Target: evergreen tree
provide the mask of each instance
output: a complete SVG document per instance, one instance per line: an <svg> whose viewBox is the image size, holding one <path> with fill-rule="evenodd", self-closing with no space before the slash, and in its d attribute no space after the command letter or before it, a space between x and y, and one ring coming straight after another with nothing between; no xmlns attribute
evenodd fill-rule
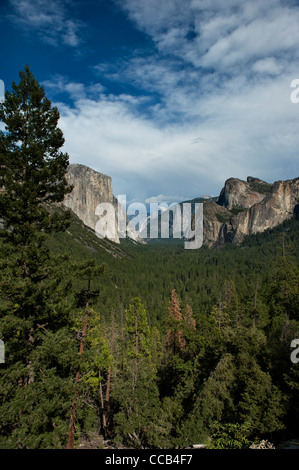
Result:
<svg viewBox="0 0 299 470"><path fill-rule="evenodd" d="M167 330L166 335L166 347L171 355L181 354L184 352L186 345L186 341L183 330L183 317L179 298L177 294L175 289L173 289L171 295L170 304L168 310Z"/></svg>
<svg viewBox="0 0 299 470"><path fill-rule="evenodd" d="M156 382L156 371L151 358L151 336L145 308L139 298L134 298L126 312L125 321L125 331L122 363L118 365L117 378L112 393L113 398L116 402L118 410L114 417L116 425L117 438L128 445L139 448L150 446L157 446L167 429L160 408L159 394Z"/></svg>
<svg viewBox="0 0 299 470"><path fill-rule="evenodd" d="M63 228L67 220L67 216L48 208L47 204L57 203L62 201L66 193L70 191L65 176L69 160L68 154L60 151L64 143L63 133L57 126L59 118L59 112L57 108L51 106L51 102L45 95L44 89L34 77L27 65L24 70L20 72L20 81L18 85L13 81L11 92L6 91L4 103L0 103L0 120L5 124L5 131L0 131L0 215L6 229L4 235L15 244L26 245L36 231L55 230Z"/></svg>
<svg viewBox="0 0 299 470"><path fill-rule="evenodd" d="M78 407L81 405L80 400L80 383L82 379L82 373L87 367L91 372L94 365L97 361L98 357L86 358L83 364L84 351L86 346L86 337L90 323L92 323L90 316L90 304L93 299L98 296L98 292L91 289L93 280L104 272L105 268L105 265L97 266L94 259L75 266L75 275L83 281L87 281L87 287L80 290L80 291L77 295L77 302L80 307L83 301L84 307L84 311L83 320L76 333L77 338L79 338L79 355L75 378L76 391L72 405L70 421L70 427L68 435L67 449L74 449L75 433ZM83 383L86 383L86 377L84 377Z"/></svg>
<svg viewBox="0 0 299 470"><path fill-rule="evenodd" d="M6 361L1 370L1 396L0 417L2 438L1 446L26 448L63 446L66 430L65 424L66 408L70 409L71 387L68 376L74 369L73 340L69 330L71 319L70 287L67 280L69 267L67 259L51 257L46 244L45 232L65 229L69 215L56 206L69 190L65 176L69 156L59 151L64 141L61 130L57 126L59 115L58 110L53 107L27 65L20 73L20 82L12 84L12 92L6 91L5 100L0 106L0 117L5 126L5 131L0 133L0 215L3 225L1 233L0 312L0 329L6 348ZM53 347L50 354L49 344Z"/></svg>

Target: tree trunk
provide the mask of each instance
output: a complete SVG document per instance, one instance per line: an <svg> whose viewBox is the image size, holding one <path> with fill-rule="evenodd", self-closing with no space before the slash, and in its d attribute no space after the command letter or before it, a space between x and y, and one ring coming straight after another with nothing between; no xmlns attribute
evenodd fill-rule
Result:
<svg viewBox="0 0 299 470"><path fill-rule="evenodd" d="M110 397L111 381L112 369L112 365L111 362L108 371L108 375L106 389L105 400L103 404L103 429L105 437L107 437L108 426L109 408ZM112 316L111 329L112 327L111 334L111 338L110 351L111 359L113 355L114 337L114 315ZM101 400L103 400L103 396L102 395Z"/></svg>
<svg viewBox="0 0 299 470"><path fill-rule="evenodd" d="M72 409L71 416L70 425L67 444L66 449L73 449L74 447L75 424L76 418L76 414L78 395L79 394L78 385L80 381L80 358L79 360L79 366L78 364L75 380L76 385L77 383L76 397L72 405ZM89 304L87 300L86 304L82 334L80 343L79 354L79 359L83 353L84 347L84 341L86 333L88 313Z"/></svg>

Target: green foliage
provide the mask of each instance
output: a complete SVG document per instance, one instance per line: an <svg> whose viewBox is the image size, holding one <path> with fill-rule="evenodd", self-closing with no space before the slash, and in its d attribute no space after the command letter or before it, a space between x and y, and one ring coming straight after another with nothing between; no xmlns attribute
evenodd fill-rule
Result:
<svg viewBox="0 0 299 470"><path fill-rule="evenodd" d="M67 434L73 384L69 377L75 372L74 340L70 338L68 329L61 329L57 333L47 332L39 332L43 339L32 352L27 362L10 362L10 355L8 355L8 363L1 371L0 413L1 419L1 431L0 448L9 448L13 449L22 448L32 449L37 448L64 448Z"/></svg>
<svg viewBox="0 0 299 470"><path fill-rule="evenodd" d="M229 417L233 414L234 410L233 396L232 396L234 387L236 386L235 381L236 373L232 355L226 354L220 360L208 378L204 383L200 395L200 411L204 424L209 427L216 421L221 422L223 418Z"/></svg>
<svg viewBox="0 0 299 470"><path fill-rule="evenodd" d="M5 132L0 132L0 210L4 228L1 232L0 289L0 331L6 347L5 363L0 370L2 388L1 392L0 413L1 447L16 448L63 447L65 443L73 384L70 378L74 371L74 343L70 330L72 301L70 294L70 285L68 265L65 257L52 256L45 244L45 233L65 228L68 222L67 213L56 213L53 204L62 200L68 189L65 176L69 157L58 150L63 144L62 132L57 128L59 114L46 97L43 89L34 78L28 67L20 73L20 85L13 83L12 92L6 92L5 101L0 106L0 117L5 125Z"/></svg>
<svg viewBox="0 0 299 470"><path fill-rule="evenodd" d="M112 393L113 399L118 403L119 411L114 415L116 440L124 444L135 448L158 447L163 447L164 440L167 436L168 426L164 417L166 414L165 410L161 410L159 395L157 386L153 377L153 371L149 368L149 364L145 360L139 361L139 374L136 378L134 364L130 361L116 383Z"/></svg>
<svg viewBox="0 0 299 470"><path fill-rule="evenodd" d="M151 357L151 337L145 308L139 298L134 298L125 314L125 335L123 343L122 362L117 372L117 381L114 386L112 396L118 409L114 417L116 425L116 438L129 445L140 448L148 446L156 446L159 439L159 435L165 432L163 426L161 426L161 416L159 410L159 394L156 382L156 370Z"/></svg>
<svg viewBox="0 0 299 470"><path fill-rule="evenodd" d="M106 240L100 240L75 217L56 205L68 191L65 179L68 157L59 150L64 140L57 124L59 116L27 66L20 74L20 85L14 84L0 108L0 116L7 130L0 133L0 215L4 222L0 243L0 334L5 343L5 363L0 366L0 448L62 448L66 445L71 414L74 418L76 443L81 433L101 433L122 445L138 448L179 448L202 442L213 448L241 449L249 447L251 442L295 431L298 421L298 370L290 360L290 343L299 333L299 269L299 241L298 220L293 219L272 230L247 238L241 246L228 245L219 250L184 250L181 243L161 243L139 246L124 240L120 246ZM68 232L63 231L70 221Z"/></svg>
<svg viewBox="0 0 299 470"><path fill-rule="evenodd" d="M0 119L5 125L5 132L0 131L0 186L2 190L0 194L0 210L6 232L5 237L11 239L15 244L27 242L33 235L35 231L62 229L67 221L66 216L55 211L50 212L46 205L62 201L66 193L70 191L65 176L68 163L68 155L59 151L64 142L62 131L57 127L59 116L58 108L51 107L51 102L47 99L43 88L34 77L27 65L24 70L20 72L20 81L18 85L13 81L12 92L6 91L4 103L0 103Z"/></svg>
<svg viewBox="0 0 299 470"><path fill-rule="evenodd" d="M215 214L216 217L219 222L224 224L225 223L229 221L231 216L229 212L229 214L224 214L219 212Z"/></svg>
<svg viewBox="0 0 299 470"><path fill-rule="evenodd" d="M231 423L225 424L215 423L212 428L211 440L208 446L209 449L245 449L250 446L251 442L248 438L250 428L247 423L243 424L237 424Z"/></svg>
<svg viewBox="0 0 299 470"><path fill-rule="evenodd" d="M270 192L271 190L271 184L261 181L251 181L249 184L250 189L254 191L256 191L262 194L266 194Z"/></svg>
<svg viewBox="0 0 299 470"><path fill-rule="evenodd" d="M249 370L246 377L247 383L241 397L241 401L239 402L240 418L247 422L250 426L251 432L257 435L264 435L267 433L273 433L284 428L281 418L285 413L284 404L282 398L282 394L278 388L272 382L270 374L261 370L258 366L254 365L251 370Z"/></svg>
<svg viewBox="0 0 299 470"><path fill-rule="evenodd" d="M129 359L135 359L137 362L139 358L146 357L150 362L150 353L151 349L150 342L150 331L148 323L146 311L140 299L135 297L131 302L128 309L125 313L125 324L126 346L126 357Z"/></svg>

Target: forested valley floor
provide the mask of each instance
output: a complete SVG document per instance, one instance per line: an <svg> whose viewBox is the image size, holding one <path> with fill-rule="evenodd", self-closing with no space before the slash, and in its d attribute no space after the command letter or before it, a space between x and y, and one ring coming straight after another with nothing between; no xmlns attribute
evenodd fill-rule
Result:
<svg viewBox="0 0 299 470"><path fill-rule="evenodd" d="M28 333L29 318L19 321L10 304L1 328L2 335L6 338L6 363L1 365L1 448L64 448L94 439L98 443L105 439L116 446L134 448L184 448L200 442L210 448L247 448L264 440L276 445L293 436L298 422L298 364L291 361L292 341L299 337L298 272L298 220L294 219L277 228L247 239L241 246L228 245L217 251L204 247L198 250L184 250L183 245L160 243L139 246L124 242L121 247L111 244L108 252L101 248L92 233L80 228L74 221L67 233L57 233L48 238L47 245L56 261L49 267L50 275L36 283L37 290L31 289L33 303L42 300L44 309L51 309L52 325L45 314Z"/></svg>

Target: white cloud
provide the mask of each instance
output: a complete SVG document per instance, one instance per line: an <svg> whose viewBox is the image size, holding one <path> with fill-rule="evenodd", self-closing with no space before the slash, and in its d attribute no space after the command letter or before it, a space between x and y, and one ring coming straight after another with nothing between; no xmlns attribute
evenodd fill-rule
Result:
<svg viewBox="0 0 299 470"><path fill-rule="evenodd" d="M226 179L232 176L245 179L249 174L270 181L298 177L299 119L299 107L290 102L291 80L298 77L299 8L290 1L282 4L277 0L226 0L193 0L185 3L180 0L125 0L116 2L123 7L137 27L151 36L157 47L150 55L127 58L116 64L100 63L94 70L113 81L129 84L139 89L138 97L129 94L111 95L98 84L98 94L91 94L92 89L81 83L68 82L64 79L56 80L56 86L70 94L74 100L74 107L61 105L61 127L67 140L65 146L73 162L81 162L112 176L115 194L127 194L131 200L150 200L157 193L157 200L175 198L178 192L183 200L207 194L217 195Z"/></svg>
<svg viewBox="0 0 299 470"><path fill-rule="evenodd" d="M137 110L139 104L137 98L122 96L118 97L101 95L100 100L82 99L77 101L75 108L61 107L61 126L66 139L65 149L69 152L72 162L80 162L112 176L115 194L128 194L128 198L136 199L141 202L156 193L169 201L178 189L181 194L181 200L208 194L217 195L225 179L233 176L243 178L252 175L273 181L277 179L295 177L298 170L297 150L299 146L298 125L298 109L290 100L291 87L288 76L282 76L279 81L270 81L258 82L255 86L232 88L217 94L207 95L193 102L185 100L185 112L187 116L192 106L207 117L202 122L195 120L185 123L181 121L158 127L155 123L160 121L159 116L154 120L141 117ZM157 114L166 112L157 108Z"/></svg>
<svg viewBox="0 0 299 470"><path fill-rule="evenodd" d="M224 70L237 66L237 71L250 60L257 60L280 53L291 52L298 55L299 28L298 30L299 9L290 2L281 3L277 0L233 0L224 2L219 0L196 0L184 2L180 0L165 0L161 2L157 0L125 0L119 3L126 10L139 28L150 34L162 53L170 53L190 62L197 67L213 67ZM189 31L193 31L193 40L188 40Z"/></svg>
<svg viewBox="0 0 299 470"><path fill-rule="evenodd" d="M11 12L9 16L11 20L26 32L35 32L44 41L55 46L62 44L75 47L82 43L82 35L84 28L83 22L74 18L70 18L67 7L71 4L67 1L51 0L10 0Z"/></svg>
<svg viewBox="0 0 299 470"><path fill-rule="evenodd" d="M104 92L105 88L101 83L95 83L88 85L81 82L77 82L71 81L67 78L61 75L57 74L50 79L43 81L43 85L51 92L51 95L56 95L61 93L65 93L69 95L69 97L75 101L82 99L86 99L87 96L97 97Z"/></svg>
<svg viewBox="0 0 299 470"><path fill-rule="evenodd" d="M284 65L283 61L279 61L272 57L267 57L266 59L262 59L255 62L252 68L255 72L263 73L271 75L279 75L282 71L284 69Z"/></svg>
<svg viewBox="0 0 299 470"><path fill-rule="evenodd" d="M225 69L237 66L237 70L252 59L261 58L283 53L286 51L292 51L296 54L299 37L299 30L298 26L299 16L299 11L293 12L287 9L281 9L278 11L273 11L264 18L258 18L247 25L241 25L231 33L220 38L212 45L208 51L199 62L206 67L217 66Z"/></svg>

